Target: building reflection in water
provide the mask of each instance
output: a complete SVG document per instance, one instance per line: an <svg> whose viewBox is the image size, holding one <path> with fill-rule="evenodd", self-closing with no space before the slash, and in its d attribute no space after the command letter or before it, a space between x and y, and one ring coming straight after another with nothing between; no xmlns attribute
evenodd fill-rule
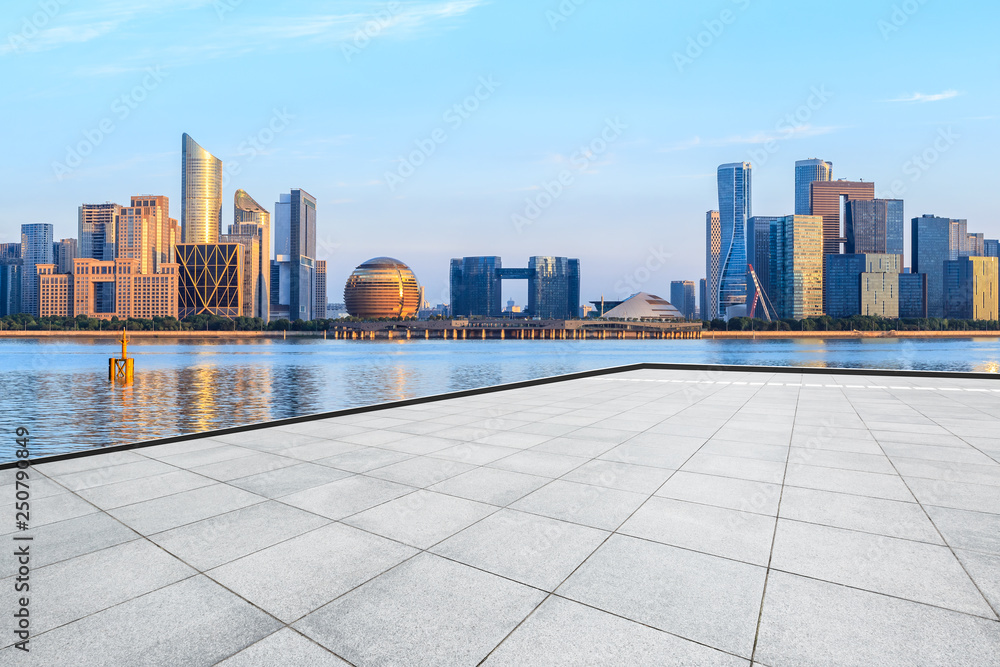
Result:
<svg viewBox="0 0 1000 667"><path fill-rule="evenodd" d="M406 358L393 358L390 363L373 364L369 363L357 363L347 366L335 378L339 386L335 394L343 397L340 402L353 406L374 404L406 399L422 394L440 392L433 390L422 392L418 389L424 385L421 374L412 367Z"/></svg>

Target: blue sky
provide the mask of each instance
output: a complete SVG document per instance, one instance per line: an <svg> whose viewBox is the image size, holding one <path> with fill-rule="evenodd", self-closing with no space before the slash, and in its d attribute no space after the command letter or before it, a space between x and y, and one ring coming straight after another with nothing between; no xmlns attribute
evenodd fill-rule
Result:
<svg viewBox="0 0 1000 667"><path fill-rule="evenodd" d="M537 253L581 258L584 299L625 296L636 287L669 297L669 281L704 275L704 212L717 206L715 170L720 163L748 160L754 164L754 213L764 216L793 212L793 162L811 156L833 161L835 178L875 180L877 192L904 198L906 218L928 213L969 219L969 229L1000 237L1000 216L995 205L1000 55L992 46L1000 23L1000 6L993 2L847 0L839 3L716 0L708 2L573 0L433 0L342 2L238 0L8 0L0 26L0 64L5 158L0 164L0 241L15 239L23 222L54 222L57 237L76 236L76 209L81 202L127 202L132 193L166 194L179 218L181 133L187 132L226 163L224 226L231 222L233 192L241 187L271 210L280 193L299 186L318 197L319 258L328 260L330 298L337 301L352 267L375 255L391 255L411 264L432 302L446 301L449 257L494 253L516 267ZM514 283L506 292L523 304L525 288Z"/></svg>

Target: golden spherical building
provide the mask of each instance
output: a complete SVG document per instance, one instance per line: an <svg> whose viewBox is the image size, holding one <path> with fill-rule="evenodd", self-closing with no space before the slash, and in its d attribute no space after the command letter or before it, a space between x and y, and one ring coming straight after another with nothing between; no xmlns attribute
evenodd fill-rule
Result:
<svg viewBox="0 0 1000 667"><path fill-rule="evenodd" d="M402 318L415 316L418 312L420 295L418 281L411 269L399 260L387 257L377 257L369 260L357 267L349 278L344 289L344 297L346 308L352 316L366 319L387 318Z"/></svg>

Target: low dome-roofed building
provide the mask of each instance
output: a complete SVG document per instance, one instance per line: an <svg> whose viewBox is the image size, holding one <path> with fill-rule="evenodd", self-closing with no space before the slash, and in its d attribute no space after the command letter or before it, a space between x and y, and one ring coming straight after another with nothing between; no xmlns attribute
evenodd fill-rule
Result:
<svg viewBox="0 0 1000 667"><path fill-rule="evenodd" d="M420 305L420 288L415 275L407 265L397 259L386 257L377 257L369 260L357 267L348 280L344 290L346 308L352 316L367 319L414 317L417 313Z"/></svg>
<svg viewBox="0 0 1000 667"><path fill-rule="evenodd" d="M668 301L656 295L641 292L630 297L614 308L604 313L604 319L639 320L684 320L683 314Z"/></svg>

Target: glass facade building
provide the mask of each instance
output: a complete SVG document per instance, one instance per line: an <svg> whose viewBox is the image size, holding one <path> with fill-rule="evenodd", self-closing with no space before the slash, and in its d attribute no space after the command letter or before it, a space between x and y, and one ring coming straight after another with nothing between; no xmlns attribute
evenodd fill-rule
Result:
<svg viewBox="0 0 1000 667"><path fill-rule="evenodd" d="M78 239L62 239L53 243L53 261L56 265L56 272L60 274L68 274L73 272L73 260L79 257L78 246Z"/></svg>
<svg viewBox="0 0 1000 667"><path fill-rule="evenodd" d="M544 319L573 319L578 317L580 302L580 279L579 260L564 257L536 256L529 259L528 311L531 316Z"/></svg>
<svg viewBox="0 0 1000 667"><path fill-rule="evenodd" d="M259 266L251 267L253 285L251 293L244 296L253 302L253 316L268 320L270 300L270 274L271 246L270 213L243 190L239 188L234 195L234 224L229 227L229 237L244 242L251 242L250 239L256 238L260 246L259 257Z"/></svg>
<svg viewBox="0 0 1000 667"><path fill-rule="evenodd" d="M176 250L179 267L178 292L178 316L181 320L191 315L208 314L231 318L243 315L242 303L244 247L238 243L178 244Z"/></svg>
<svg viewBox="0 0 1000 667"><path fill-rule="evenodd" d="M873 200L875 196L875 187L873 182L839 180L827 182L815 181L810 184L810 214L822 216L823 222L824 255L840 254L842 250L841 245L847 242L841 228L841 219L843 212L842 204L855 200Z"/></svg>
<svg viewBox="0 0 1000 667"><path fill-rule="evenodd" d="M983 255L989 257L1000 257L1000 240L994 239L984 239L983 246Z"/></svg>
<svg viewBox="0 0 1000 667"><path fill-rule="evenodd" d="M0 258L0 317L17 314L23 312L21 295L23 266L21 258L11 259Z"/></svg>
<svg viewBox="0 0 1000 667"><path fill-rule="evenodd" d="M815 181L832 181L832 163L821 159L808 159L795 161L795 202L794 215L811 215L810 200L810 184Z"/></svg>
<svg viewBox="0 0 1000 667"><path fill-rule="evenodd" d="M927 275L920 273L901 273L898 278L899 286L899 318L927 318Z"/></svg>
<svg viewBox="0 0 1000 667"><path fill-rule="evenodd" d="M450 287L451 313L453 317L502 317L502 304L500 271L502 266L501 258L496 256L452 258L450 268Z"/></svg>
<svg viewBox="0 0 1000 667"><path fill-rule="evenodd" d="M344 303L351 316L368 319L389 318L404 318L416 316L420 305L420 286L412 270L405 264L397 259L386 257L379 257L368 260L356 268L349 278L344 289Z"/></svg>
<svg viewBox="0 0 1000 667"><path fill-rule="evenodd" d="M981 320L1000 320L998 313L998 258L981 257L964 257L944 262L944 309L946 318Z"/></svg>
<svg viewBox="0 0 1000 667"><path fill-rule="evenodd" d="M278 296L278 301L271 300L272 319L286 317L291 320L301 319L307 321L326 314L315 314L316 292L316 199L304 190L294 189L288 194L282 194L275 206L275 251L274 260L278 267L278 290L271 289L271 293Z"/></svg>
<svg viewBox="0 0 1000 667"><path fill-rule="evenodd" d="M873 199L871 200L852 200L848 202L845 211L845 233L846 239L845 252L849 254L887 253L902 256L904 243L903 238L904 224L903 201L898 199Z"/></svg>
<svg viewBox="0 0 1000 667"><path fill-rule="evenodd" d="M502 268L501 258L496 256L478 256L450 260L451 315L455 317L502 317L502 280L507 279L528 280L528 302L526 311L530 316L551 319L572 319L578 317L580 305L580 260L564 257L538 256L530 257L528 268Z"/></svg>
<svg viewBox="0 0 1000 667"><path fill-rule="evenodd" d="M707 211L706 216L706 265L705 292L702 296L701 303L701 317L705 320L711 320L719 317L718 306L718 290L721 261L721 221L719 211Z"/></svg>
<svg viewBox="0 0 1000 667"><path fill-rule="evenodd" d="M798 320L823 315L823 222L820 216L796 216L781 217L776 223L775 253L776 257L775 270L772 280L775 295L771 298L780 318Z"/></svg>
<svg viewBox="0 0 1000 667"><path fill-rule="evenodd" d="M53 225L49 223L28 223L21 225L22 276L21 295L21 307L23 312L39 317L39 284L36 266L42 264L53 264Z"/></svg>
<svg viewBox="0 0 1000 667"><path fill-rule="evenodd" d="M184 244L206 244L218 242L222 229L222 190L223 178L222 161L207 151L186 133L182 135L182 175L181 194L182 198L181 223Z"/></svg>
<svg viewBox="0 0 1000 667"><path fill-rule="evenodd" d="M746 229L747 223L752 214L752 183L750 162L722 164L717 171L721 239L720 248L720 268L718 292L718 312L724 317L728 308L745 304L747 293L747 262Z"/></svg>
<svg viewBox="0 0 1000 667"><path fill-rule="evenodd" d="M749 219L747 230L747 246L748 264L752 265L761 287L767 296L771 298L772 245L777 232L777 225L778 217L770 216L755 216Z"/></svg>
<svg viewBox="0 0 1000 667"><path fill-rule="evenodd" d="M966 235L964 221L948 219L926 214L911 220L911 254L912 272L926 274L926 303L927 317L938 318L945 317L944 288L944 265L946 261L958 259L959 250Z"/></svg>
<svg viewBox="0 0 1000 667"><path fill-rule="evenodd" d="M695 303L695 285L693 281L671 281L670 302L686 319L695 319L696 304Z"/></svg>

